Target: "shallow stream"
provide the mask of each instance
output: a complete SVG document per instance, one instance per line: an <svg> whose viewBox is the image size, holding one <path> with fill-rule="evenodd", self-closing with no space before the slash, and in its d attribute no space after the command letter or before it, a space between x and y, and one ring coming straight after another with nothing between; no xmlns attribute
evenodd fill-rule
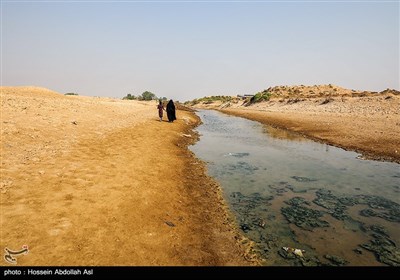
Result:
<svg viewBox="0 0 400 280"><path fill-rule="evenodd" d="M224 196L237 219L238 224L244 235L256 243L256 249L265 261L265 265L311 266L322 265L353 265L357 266L400 265L400 221L400 164L357 159L358 154L328 145L315 142L293 133L277 129L246 119L230 116L211 110L201 110L197 112L203 123L197 130L200 134L200 140L190 148L199 158L207 162L208 173L218 181L222 187Z"/></svg>

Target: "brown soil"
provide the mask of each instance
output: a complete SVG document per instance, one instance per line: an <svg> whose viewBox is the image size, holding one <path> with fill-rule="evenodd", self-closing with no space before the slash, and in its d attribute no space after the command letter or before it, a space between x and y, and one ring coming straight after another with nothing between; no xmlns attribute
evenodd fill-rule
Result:
<svg viewBox="0 0 400 280"><path fill-rule="evenodd" d="M178 120L173 123L159 121L155 102L124 101L116 99L64 96L45 89L30 87L1 87L1 222L1 252L5 247L17 251L25 244L29 246L29 253L18 257L18 266L73 265L139 266L178 265L212 266L217 265L252 265L258 263L249 251L246 240L238 234L221 196L219 187L213 180L205 175L205 167L187 148L197 137L192 129L199 123L198 118L191 112L178 110L177 115ZM9 265L3 260L1 265Z"/></svg>
<svg viewBox="0 0 400 280"><path fill-rule="evenodd" d="M297 132L312 139L361 153L365 158L389 161L400 163L400 97L399 92L392 90L386 90L380 93L364 92L358 92L341 88L336 86L329 85L308 87L304 86L292 87L277 87L267 90L274 93L269 101L250 104L250 102L234 98L230 101L223 103L219 101L198 103L193 107L222 110L222 112L246 118L277 127Z"/></svg>

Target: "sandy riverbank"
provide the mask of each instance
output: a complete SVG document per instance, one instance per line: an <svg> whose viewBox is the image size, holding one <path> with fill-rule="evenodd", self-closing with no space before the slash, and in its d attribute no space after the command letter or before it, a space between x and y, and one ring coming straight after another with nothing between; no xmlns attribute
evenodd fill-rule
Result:
<svg viewBox="0 0 400 280"><path fill-rule="evenodd" d="M365 92L344 89L336 86L327 85L319 86L276 87L269 90L273 95L269 100L250 104L243 100L235 98L229 101L211 101L199 102L192 107L197 108L216 109L226 113L246 118L277 127L297 132L309 138L360 153L366 158L389 161L400 163L400 96L398 92L392 90L379 93Z"/></svg>
<svg viewBox="0 0 400 280"><path fill-rule="evenodd" d="M6 247L17 251L25 244L29 246L29 254L18 257L18 265L30 266L65 265L152 265L254 265L242 236L238 235L227 212L217 184L205 174L205 167L186 147L197 138L192 129L199 123L198 118L191 112L178 110L176 123L157 122L156 103L78 96L65 96L42 88L26 87L1 87L1 222L1 252ZM8 265L3 259L2 265Z"/></svg>

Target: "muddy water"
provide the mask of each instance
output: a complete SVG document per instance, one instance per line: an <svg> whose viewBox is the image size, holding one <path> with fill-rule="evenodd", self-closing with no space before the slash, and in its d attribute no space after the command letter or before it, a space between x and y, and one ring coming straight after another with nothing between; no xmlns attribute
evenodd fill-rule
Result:
<svg viewBox="0 0 400 280"><path fill-rule="evenodd" d="M204 123L197 128L201 138L191 149L198 157L207 162L209 175L217 179L223 188L224 195L236 217L239 226L245 235L257 244L256 249L265 261L265 265L288 265L293 266L340 265L373 266L400 265L400 174L400 164L357 159L359 154L309 140L295 134L265 126L257 122L227 115L214 111L202 110L197 113ZM302 249L301 253L286 248Z"/></svg>

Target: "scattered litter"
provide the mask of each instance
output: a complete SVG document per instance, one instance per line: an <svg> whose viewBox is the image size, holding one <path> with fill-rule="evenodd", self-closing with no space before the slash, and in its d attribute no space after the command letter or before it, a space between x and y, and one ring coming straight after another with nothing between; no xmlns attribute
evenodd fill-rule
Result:
<svg viewBox="0 0 400 280"><path fill-rule="evenodd" d="M72 121L71 123L75 125L77 125L77 121Z"/></svg>
<svg viewBox="0 0 400 280"><path fill-rule="evenodd" d="M171 227L175 227L175 224L171 223L173 222L168 221L164 222L169 226Z"/></svg>
<svg viewBox="0 0 400 280"><path fill-rule="evenodd" d="M265 228L266 224L266 222L264 220L260 219L258 223L258 226L262 227L260 228Z"/></svg>
<svg viewBox="0 0 400 280"><path fill-rule="evenodd" d="M182 134L182 136L190 138L193 137L189 134Z"/></svg>
<svg viewBox="0 0 400 280"><path fill-rule="evenodd" d="M298 249L289 247L282 247L286 252L291 253L300 257L304 257L303 253L305 253L305 250Z"/></svg>

